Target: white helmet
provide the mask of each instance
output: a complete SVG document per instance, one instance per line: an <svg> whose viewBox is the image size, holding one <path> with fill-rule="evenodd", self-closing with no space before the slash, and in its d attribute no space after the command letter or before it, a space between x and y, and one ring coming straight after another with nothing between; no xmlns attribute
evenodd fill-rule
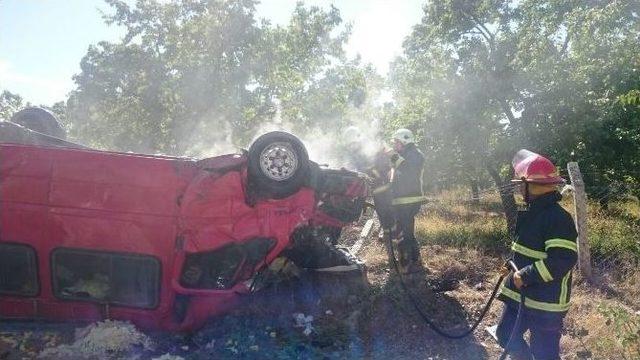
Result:
<svg viewBox="0 0 640 360"><path fill-rule="evenodd" d="M342 138L343 138L345 143L348 144L360 143L362 140L362 134L359 128L355 126L349 126L344 130L342 134Z"/></svg>
<svg viewBox="0 0 640 360"><path fill-rule="evenodd" d="M414 137L413 133L409 130L404 128L401 128L394 132L394 133L391 139L400 141L403 145L408 145L406 144L414 143Z"/></svg>

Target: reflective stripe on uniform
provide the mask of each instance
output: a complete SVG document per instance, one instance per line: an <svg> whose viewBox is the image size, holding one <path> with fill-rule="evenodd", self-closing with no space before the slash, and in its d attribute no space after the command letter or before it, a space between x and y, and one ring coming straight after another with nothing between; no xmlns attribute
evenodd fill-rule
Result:
<svg viewBox="0 0 640 360"><path fill-rule="evenodd" d="M323 268L316 268L306 269L309 270L319 272L344 272L358 270L359 266L356 264L353 264L349 265L340 265L331 267Z"/></svg>
<svg viewBox="0 0 640 360"><path fill-rule="evenodd" d="M551 239L546 241L545 242L545 250L546 250L552 247L556 247L568 249L577 252L577 245L575 242L563 239Z"/></svg>
<svg viewBox="0 0 640 360"><path fill-rule="evenodd" d="M526 256L532 258L540 260L545 259L547 258L547 254L544 252L531 249L524 246L513 241L511 249L516 252Z"/></svg>
<svg viewBox="0 0 640 360"><path fill-rule="evenodd" d="M380 186L373 190L373 194L379 194L389 190L391 188L391 184L387 184Z"/></svg>
<svg viewBox="0 0 640 360"><path fill-rule="evenodd" d="M539 260L534 263L535 266L542 279L546 282L552 281L554 279L553 278L549 271L544 262L544 260Z"/></svg>
<svg viewBox="0 0 640 360"><path fill-rule="evenodd" d="M567 304L568 302L568 282L570 275L571 277L571 272L570 270L563 278L561 284L561 289L560 296L559 300L560 304Z"/></svg>
<svg viewBox="0 0 640 360"><path fill-rule="evenodd" d="M425 196L411 196L409 197L402 197L396 198L392 200L392 205L402 205L418 203L422 203L426 201L427 200Z"/></svg>
<svg viewBox="0 0 640 360"><path fill-rule="evenodd" d="M525 297L525 307L544 311L555 312L564 312L568 310L570 306L568 303L560 304L537 301L527 297ZM520 301L520 294L517 292L510 289L503 285L502 285L500 293L511 299L518 302Z"/></svg>

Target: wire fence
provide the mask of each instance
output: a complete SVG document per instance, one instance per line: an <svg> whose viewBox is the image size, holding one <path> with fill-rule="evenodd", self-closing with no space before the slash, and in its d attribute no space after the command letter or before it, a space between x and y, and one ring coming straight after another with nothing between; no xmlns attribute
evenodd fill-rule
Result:
<svg viewBox="0 0 640 360"><path fill-rule="evenodd" d="M570 344L572 349L581 349L577 358L597 358L590 354L636 354L633 349L639 349L640 319L640 266L640 202L635 194L639 193L638 184L631 181L602 181L603 176L592 172L584 178L584 184L570 182L563 188L559 189L563 195L561 205L576 217L576 192L586 190L586 201L583 208L586 231L582 229L590 251L587 262L592 271L586 282L583 271L576 271L583 275L574 277L580 287L576 288L576 306L569 317L567 323L565 345ZM473 191L467 188L444 191L430 198L424 212L422 236L429 244L495 250L501 256L507 249L507 240L496 245L499 236L505 236L504 206L510 211L526 207L522 200L504 203L502 198L518 193L518 186L508 181L498 185ZM483 237L492 238L484 243L473 238ZM589 178L600 178L599 183L589 183ZM459 233L451 228L467 228ZM491 251L483 254L491 256L497 254ZM610 358L623 358L616 355Z"/></svg>
<svg viewBox="0 0 640 360"><path fill-rule="evenodd" d="M591 260L593 268L597 271L609 273L614 272L621 274L631 271L636 271L640 266L640 204L637 197L633 195L636 189L632 185L617 181L609 184L590 188L589 203L589 212L590 242L592 249Z"/></svg>
<svg viewBox="0 0 640 360"><path fill-rule="evenodd" d="M597 185L585 183L587 203L586 236L591 251L590 258L591 267L597 274L610 273L622 275L640 269L640 201L636 195L638 191L638 185L632 182L616 181L611 181L605 184L601 182ZM436 207L461 206L470 212L490 208L494 211L509 212L514 212L525 208L523 201L503 203L501 195L518 193L518 185L508 181L488 188L480 189L474 193L470 191L458 192L451 195L437 196L428 199L431 204L431 211ZM576 218L574 191L573 184L569 182L565 187L559 189L563 195L563 204ZM581 175L588 174L602 178L603 172L586 172Z"/></svg>

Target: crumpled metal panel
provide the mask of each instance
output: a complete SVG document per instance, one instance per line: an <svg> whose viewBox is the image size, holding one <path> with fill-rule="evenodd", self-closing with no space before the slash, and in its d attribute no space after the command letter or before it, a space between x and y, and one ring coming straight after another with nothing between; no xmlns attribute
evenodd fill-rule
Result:
<svg viewBox="0 0 640 360"><path fill-rule="evenodd" d="M60 148L1 144L0 149L0 240L28 244L37 250L41 292L36 298L0 297L0 316L31 318L35 317L56 320L99 320L104 317L129 320L144 328L179 329L186 330L200 325L210 316L226 312L240 292L247 291L243 282L230 290L191 293L187 313L183 321L177 322L173 313L174 298L180 290L176 283L186 253L217 249L230 242L244 242L256 237L274 238L277 242L265 259L268 263L288 246L292 231L313 217L316 203L314 190L304 188L287 199L262 201L250 208L245 201L246 157L232 155L196 162L191 159ZM162 263L159 307L148 310L79 301L60 301L52 294L50 254L56 247L65 247L152 255Z"/></svg>

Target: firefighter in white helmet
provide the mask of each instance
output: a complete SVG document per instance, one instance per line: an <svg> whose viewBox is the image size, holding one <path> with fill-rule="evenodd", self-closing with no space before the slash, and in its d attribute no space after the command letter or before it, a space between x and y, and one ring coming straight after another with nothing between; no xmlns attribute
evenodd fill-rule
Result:
<svg viewBox="0 0 640 360"><path fill-rule="evenodd" d="M369 160L363 151L364 136L359 128L355 126L348 126L342 133L343 152L342 157L345 161L345 167L352 170L363 172L369 167Z"/></svg>
<svg viewBox="0 0 640 360"><path fill-rule="evenodd" d="M401 270L406 273L416 272L423 268L417 242L414 233L415 217L426 200L423 190L423 184L424 156L416 146L413 133L407 129L399 129L392 135L393 146L396 153L391 156L391 161L393 169L393 174L391 180L392 201L396 222L396 235L398 239L398 248Z"/></svg>
<svg viewBox="0 0 640 360"><path fill-rule="evenodd" d="M383 231L380 240L386 239L390 233L395 221L393 211L391 204L391 194L389 180L389 173L391 168L389 162L389 154L381 144L379 151L369 157L363 152L365 137L357 126L349 126L342 132L342 138L348 152L345 155L349 169L359 171L368 175L373 192L374 207Z"/></svg>

